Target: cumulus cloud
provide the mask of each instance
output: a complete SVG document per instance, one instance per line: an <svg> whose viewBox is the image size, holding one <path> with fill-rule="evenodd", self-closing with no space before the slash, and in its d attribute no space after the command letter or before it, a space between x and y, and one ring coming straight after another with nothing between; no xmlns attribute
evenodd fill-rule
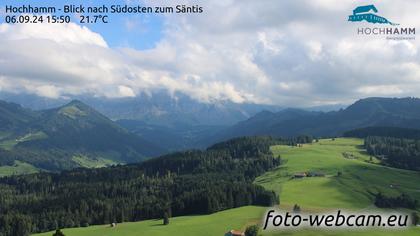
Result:
<svg viewBox="0 0 420 236"><path fill-rule="evenodd" d="M105 41L102 36L89 30L86 26L79 26L75 24L61 24L57 26L54 26L50 24L24 24L17 26L12 26L8 24L3 24L0 28L0 33L2 33L3 39L6 40L15 41L31 39L47 40L62 44L68 43L72 44L91 45L95 46L108 47Z"/></svg>
<svg viewBox="0 0 420 236"><path fill-rule="evenodd" d="M131 48L110 48L103 37L87 28L75 24L53 25L0 25L0 91L24 91L51 98L82 94L111 97L132 97L144 92L165 89L170 93L181 92L201 101L228 100L239 102L267 103L290 106L305 106L340 103L348 103L358 98L370 96L420 96L420 68L419 39L408 41L391 41L381 37L357 36L357 28L368 24L347 23L347 17L357 5L372 3L365 0L361 1L345 0L339 2L330 0L313 0L289 1L267 0L263 2L252 0L240 0L218 1L198 1L204 7L204 14L164 15L163 37L153 49L139 50ZM401 2L384 0L376 4L381 14L405 27L419 27L420 17L415 10L420 8L420 3L414 0ZM160 5L168 1L146 0L146 5ZM196 5L197 1L181 0L177 4ZM127 27L136 27L131 22Z"/></svg>

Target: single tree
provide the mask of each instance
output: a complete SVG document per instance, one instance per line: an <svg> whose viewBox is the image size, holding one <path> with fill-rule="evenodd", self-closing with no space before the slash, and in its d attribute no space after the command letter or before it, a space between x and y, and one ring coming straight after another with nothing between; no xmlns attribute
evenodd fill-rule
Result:
<svg viewBox="0 0 420 236"><path fill-rule="evenodd" d="M259 229L258 225L254 225L247 227L245 232L245 236L257 236L258 234Z"/></svg>
<svg viewBox="0 0 420 236"><path fill-rule="evenodd" d="M420 217L418 213L414 212L412 214L412 223L415 227L416 226L420 224Z"/></svg>
<svg viewBox="0 0 420 236"><path fill-rule="evenodd" d="M295 204L293 208L293 212L296 213L300 213L301 211L301 209L299 205Z"/></svg>
<svg viewBox="0 0 420 236"><path fill-rule="evenodd" d="M53 236L65 236L65 234L59 229L57 229L55 233L54 232Z"/></svg>
<svg viewBox="0 0 420 236"><path fill-rule="evenodd" d="M168 225L169 223L169 214L166 212L165 211L163 218L163 225Z"/></svg>

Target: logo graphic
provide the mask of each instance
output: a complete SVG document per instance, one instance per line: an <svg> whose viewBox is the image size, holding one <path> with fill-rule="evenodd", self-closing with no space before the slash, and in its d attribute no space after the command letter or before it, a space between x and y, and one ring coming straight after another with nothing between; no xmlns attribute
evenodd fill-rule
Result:
<svg viewBox="0 0 420 236"><path fill-rule="evenodd" d="M400 25L391 22L386 19L385 17L379 16L373 13L378 13L378 12L377 8L373 5L368 5L366 6L360 6L353 10L353 15L350 15L348 21L356 22L360 22L364 20L370 23L377 24L375 23L384 24L389 24L395 26Z"/></svg>

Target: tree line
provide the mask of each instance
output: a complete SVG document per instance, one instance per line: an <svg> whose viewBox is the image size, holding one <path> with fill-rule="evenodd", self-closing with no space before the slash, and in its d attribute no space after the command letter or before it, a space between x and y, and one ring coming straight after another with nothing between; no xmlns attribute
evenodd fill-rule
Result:
<svg viewBox="0 0 420 236"><path fill-rule="evenodd" d="M381 193L379 193L375 195L375 200L374 204L378 207L381 208L398 208L417 209L418 205L418 201L405 194L401 194L400 196L395 197L387 196Z"/></svg>

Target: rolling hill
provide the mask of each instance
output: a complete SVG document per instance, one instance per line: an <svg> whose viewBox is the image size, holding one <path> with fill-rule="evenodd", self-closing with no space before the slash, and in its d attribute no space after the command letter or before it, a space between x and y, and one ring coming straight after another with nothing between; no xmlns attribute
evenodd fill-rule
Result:
<svg viewBox="0 0 420 236"><path fill-rule="evenodd" d="M254 182L278 193L280 197L280 209L290 211L294 204L299 204L304 212L329 212L336 209L359 211L382 211L373 205L373 193L380 191L386 194L395 196L401 193L406 193L420 201L419 185L420 177L418 172L396 169L367 162L371 159L361 147L362 139L342 138L333 140L329 139L310 144L306 144L301 147L293 147L280 145L271 147L272 152L276 156L280 155L285 164L258 177ZM166 236L196 235L198 234L207 236L222 235L229 230L234 229L244 230L247 225L259 223L265 211L263 207L248 206L224 211L213 214L200 216L185 216L171 218L169 226L163 226L161 219L119 224L113 229L109 225L95 226L84 228L64 229L63 232L68 236L103 235L115 236L123 234L129 236L135 236L143 233ZM391 236L395 235L410 236L419 235L420 228L413 227L405 230L378 229L337 231L333 230L304 230L269 232L261 233L265 236L278 236L282 235L299 236L330 236L347 235L370 236ZM325 177L314 177L298 179L291 178L295 172L316 171L324 173ZM351 153L355 158L345 158L344 153ZM52 232L35 235L40 236L52 235ZM391 183L399 184L396 188L390 187ZM338 171L342 172L341 177L336 176Z"/></svg>
<svg viewBox="0 0 420 236"><path fill-rule="evenodd" d="M54 171L83 166L88 162L90 167L95 166L103 166L108 164L127 163L137 162L164 153L164 149L128 131L95 110L81 102L75 100L61 107L40 111L33 111L25 109L18 105L4 102L0 103L1 112L0 117L0 149L3 153L0 157L0 164L9 166L16 165L15 161L32 165L40 169Z"/></svg>

